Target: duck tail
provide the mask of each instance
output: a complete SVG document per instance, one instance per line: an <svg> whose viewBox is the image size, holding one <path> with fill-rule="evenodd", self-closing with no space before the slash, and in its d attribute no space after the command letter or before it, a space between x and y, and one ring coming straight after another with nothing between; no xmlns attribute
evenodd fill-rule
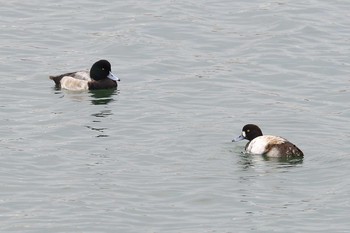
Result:
<svg viewBox="0 0 350 233"><path fill-rule="evenodd" d="M304 155L302 151L295 145L291 143L289 144L291 144L289 148L289 153L290 153L292 157L304 157Z"/></svg>
<svg viewBox="0 0 350 233"><path fill-rule="evenodd" d="M53 80L55 82L56 86L60 86L60 82L63 77L62 75L58 76L49 76L49 79Z"/></svg>

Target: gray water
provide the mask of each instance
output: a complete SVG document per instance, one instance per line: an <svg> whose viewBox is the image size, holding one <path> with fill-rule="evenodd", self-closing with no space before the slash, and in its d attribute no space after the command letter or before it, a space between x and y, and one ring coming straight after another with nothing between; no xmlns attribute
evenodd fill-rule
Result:
<svg viewBox="0 0 350 233"><path fill-rule="evenodd" d="M320 0L298 1L287 0L219 1L106 1L100 2L89 0L67 1L14 1L2 2L0 8L0 99L0 232L273 232L350 232L350 191L349 112L350 68L350 2L339 0L330 1ZM247 122L258 124L266 134L279 135L287 138L303 150L305 158L298 161L269 160L263 157L242 154L245 144L230 142ZM48 76L89 68L98 59L108 59L112 64L112 71L121 78L118 91L72 92L56 89Z"/></svg>

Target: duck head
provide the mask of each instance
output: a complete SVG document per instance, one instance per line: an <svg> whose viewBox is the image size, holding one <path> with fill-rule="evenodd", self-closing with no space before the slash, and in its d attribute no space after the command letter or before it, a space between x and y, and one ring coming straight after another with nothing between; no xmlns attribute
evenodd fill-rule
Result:
<svg viewBox="0 0 350 233"><path fill-rule="evenodd" d="M93 80L97 81L102 80L108 78L115 81L120 81L120 79L111 72L111 64L106 60L99 60L93 64L90 70L90 76Z"/></svg>
<svg viewBox="0 0 350 233"><path fill-rule="evenodd" d="M263 134L261 130L257 125L251 124L246 124L242 129L242 133L236 138L231 141L233 142L237 142L245 139L250 141L256 138L257 137L262 136Z"/></svg>

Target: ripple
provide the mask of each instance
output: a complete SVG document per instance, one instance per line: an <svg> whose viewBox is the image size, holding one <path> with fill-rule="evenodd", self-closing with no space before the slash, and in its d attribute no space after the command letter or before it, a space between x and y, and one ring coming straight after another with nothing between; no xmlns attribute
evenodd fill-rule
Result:
<svg viewBox="0 0 350 233"><path fill-rule="evenodd" d="M0 73L2 77L0 113L1 181L0 202L3 210L0 230L16 232L28 231L71 232L141 232L182 232L279 231L289 232L304 231L344 231L349 228L347 217L349 188L345 179L349 174L349 165L343 161L348 157L348 121L347 98L349 86L348 69L348 4L341 1L316 3L244 1L196 2L173 1L165 2L121 2L113 4L84 0L77 2L53 1L39 2L4 2L2 8ZM304 150L305 158L301 161L280 161L242 154L243 145L231 144L231 138L248 122L262 125L267 134L280 135L298 144ZM116 72L123 79L117 90L75 93L56 89L48 76L52 74L88 68L98 58L105 58L111 61Z"/></svg>

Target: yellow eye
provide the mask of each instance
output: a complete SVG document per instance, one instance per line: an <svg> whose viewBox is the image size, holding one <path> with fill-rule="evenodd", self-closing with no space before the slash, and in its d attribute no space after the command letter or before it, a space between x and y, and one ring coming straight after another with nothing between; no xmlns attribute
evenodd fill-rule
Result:
<svg viewBox="0 0 350 233"><path fill-rule="evenodd" d="M105 70L103 67L102 70Z"/></svg>
<svg viewBox="0 0 350 233"><path fill-rule="evenodd" d="M248 128L247 132L249 133L250 131Z"/></svg>

